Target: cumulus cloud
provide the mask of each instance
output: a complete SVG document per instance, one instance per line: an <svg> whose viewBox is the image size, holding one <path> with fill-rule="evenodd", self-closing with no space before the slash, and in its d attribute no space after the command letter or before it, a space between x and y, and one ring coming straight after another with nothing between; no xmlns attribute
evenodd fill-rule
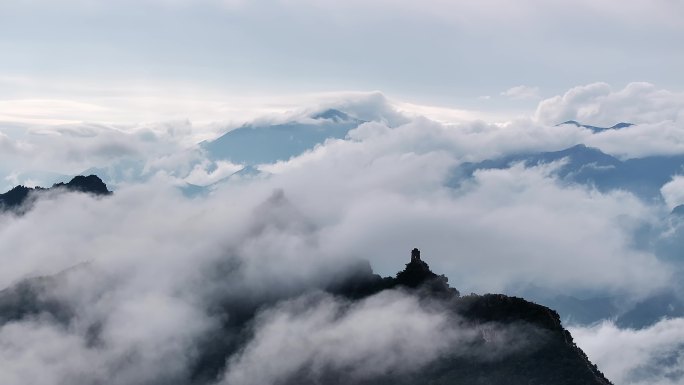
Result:
<svg viewBox="0 0 684 385"><path fill-rule="evenodd" d="M661 385L669 385L680 384L683 379L681 367L684 363L684 357L682 351L684 344L684 319L680 318L665 319L648 328L638 330L630 329L620 329L611 322L607 321L594 326L583 328L575 327L570 329L576 341L595 364L610 378L617 384L626 385L648 384Z"/></svg>
<svg viewBox="0 0 684 385"><path fill-rule="evenodd" d="M508 97L512 99L536 99L540 97L540 90L538 87L534 87L522 85L516 86L509 89L500 93L500 95Z"/></svg>
<svg viewBox="0 0 684 385"><path fill-rule="evenodd" d="M0 371L7 384L34 383L181 384L191 377L199 360L206 338L220 332L221 338L233 338L244 330L225 329L225 323L251 307L267 309L259 318L253 339L231 359L225 376L228 383L266 383L313 362L313 370L327 366L339 369L356 363L359 371L351 374L364 378L391 369L410 371L433 360L446 350L481 337L481 330L461 326L441 311L400 292L385 293L354 306L328 297L306 297L268 309L270 303L328 282L351 262L345 249L337 249L322 235L322 225L309 216L309 209L291 202L283 192L271 193L269 183L258 189L228 185L203 200L187 200L169 186L167 180L156 178L144 185L124 187L112 196L98 199L82 194L54 194L42 197L24 217L0 216L0 232L3 254L14 256L3 260L0 286L10 288L24 277L47 276L30 280L22 290L37 290L36 294L19 296L20 305L28 305L28 313L3 312L0 324ZM507 355L508 347L527 346L493 325L491 329L502 338L487 350ZM254 366L255 361L278 357L286 348L289 359L280 358L267 368ZM11 306L11 292L4 291L2 307ZM301 342L297 351L288 342L294 340ZM387 350L393 354L380 357L376 353ZM389 323L371 322L381 317ZM348 338L359 334L368 338Z"/></svg>
<svg viewBox="0 0 684 385"><path fill-rule="evenodd" d="M677 175L672 178L672 181L666 184L661 188L661 193L669 209L672 209L677 206L684 204L684 176Z"/></svg>
<svg viewBox="0 0 684 385"><path fill-rule="evenodd" d="M428 121L419 120L394 128L375 123L365 124L350 133L351 141L333 141L295 159L264 168L274 174L271 182L284 187L293 200L304 202L314 218L328 224L326 242L353 255L372 254L381 269L389 273L395 257L414 243L430 245L438 271L445 271L460 284L480 290L502 290L514 281L521 280L569 288L586 285L621 290L649 290L667 279L667 268L650 253L630 249L630 232L641 224L652 222L656 212L629 194L620 192L601 194L588 187L569 187L561 184L553 177L553 167L538 167L530 169L517 165L509 169L478 172L471 183L456 192L445 186L451 169L463 159L470 160L475 151L478 158L514 150L507 145L533 148L543 136L530 134L530 143L526 143L522 127L499 127L482 124L479 129L445 126ZM569 128L568 133L579 131Z"/></svg>
<svg viewBox="0 0 684 385"><path fill-rule="evenodd" d="M372 94L353 102L344 100L340 108L348 108L360 117L382 120L366 123L350 132L348 140L332 140L298 157L271 165L261 165L260 169L274 175L240 187L230 186L230 191L264 196L264 191L282 188L295 206L303 207L313 223L322 224L325 248L360 257L373 256L373 261L384 273L392 273L403 254L417 243L430 245L439 270L458 278L461 284L480 290L501 290L522 280L576 289L585 285L610 290L647 291L667 282L667 267L646 251L631 250L631 230L656 220L659 211L622 192L600 194L589 187L567 186L555 180L553 167L525 168L519 165L506 169L479 172L458 191L448 186L452 168L465 161L477 161L513 153L562 149L583 142L594 145L602 136L574 126L551 127L523 119L501 125L476 121L456 124L442 124L423 118L381 119L396 114L382 95ZM239 165L207 162L198 151L176 151L176 131L182 136L189 130L183 126L179 129L157 129L159 134L138 136L130 145L148 157L140 172L150 177L156 174L197 184L213 183L238 170ZM96 127L69 133L78 140L109 139L111 135L134 138L131 134ZM629 136L629 129L614 132L635 148L645 143L641 138Z"/></svg>
<svg viewBox="0 0 684 385"><path fill-rule="evenodd" d="M587 137L584 142L589 146L596 147L609 154L622 158L640 158L650 156L664 156L684 154L684 132L679 121L666 121L640 124L616 130L607 130Z"/></svg>
<svg viewBox="0 0 684 385"><path fill-rule="evenodd" d="M254 384L289 383L300 376L318 382L331 372L340 380L366 380L392 373L400 376L412 373L442 356L471 358L477 360L499 359L534 346L526 339L531 333L544 334L528 325L468 324L441 306L410 296L400 290L381 293L356 303L352 303L321 294L312 295L285 302L260 314L255 326L254 337L241 353L231 359L222 383L239 385ZM485 345L478 347L477 343L485 333L489 337Z"/></svg>
<svg viewBox="0 0 684 385"><path fill-rule="evenodd" d="M634 230L659 223L662 208L621 191L601 193L588 186L567 185L554 177L559 163L529 167L517 163L500 170L479 171L454 187L452 170L460 164L513 153L562 149L581 142L598 141L602 136L576 126L555 127L525 118L500 125L479 121L448 124L398 114L384 97L373 94L364 102L345 102L352 112L375 120L361 125L345 139L330 140L290 160L258 167L271 175L221 185L202 199L186 199L173 187L181 179L211 184L239 166L207 162L201 151L180 144L193 128L187 123L128 131L105 125L69 126L46 132L31 130L32 155L44 150L65 164L117 158L129 152L143 161L144 182L124 184L113 196L98 200L81 194L45 195L25 216L0 215L1 287L8 287L27 277L50 276L72 267L46 299L64 305L66 321L51 314L35 315L0 326L1 370L17 382L35 366L45 367L45 378L31 372L37 384L55 377L70 383L105 381L116 370L116 383L168 383L190 376L198 359L195 343L230 325L231 316L220 311L252 301L272 304L284 295L298 297L303 287L316 286L357 258L368 258L379 272L392 275L406 262L408 249L419 246L435 272L447 274L453 286L465 291L499 291L530 282L569 293L588 291L637 297L673 284L672 263L658 258L652 251L633 247ZM372 357L376 345L397 352L383 361L362 361L358 375L372 375L377 368L398 368L405 355L433 357L473 332L395 292L355 306L327 297L306 297L263 311L242 354L230 360L224 381L245 383L295 372L304 365L344 367L358 357ZM398 333L382 334L370 320L379 317L394 319L391 330L406 328L434 343L429 349ZM296 335L308 341L277 365L256 371L253 363L282 351ZM629 129L614 132L634 147L647 136L631 136ZM669 205L676 200L675 185L662 189ZM351 345L350 332L369 336L362 343ZM42 345L30 335L41 336L53 344L35 354ZM73 349L69 360L55 362L53 358ZM331 340L344 349L332 350L325 346ZM443 340L437 339L430 329L440 330ZM301 301L313 305L303 312ZM282 335L285 327L294 335ZM313 333L303 337L305 327Z"/></svg>
<svg viewBox="0 0 684 385"><path fill-rule="evenodd" d="M356 118L374 122L352 132L351 138L372 143L375 139L364 137L381 122L402 132L410 132L417 145L450 152L459 160L481 160L513 153L558 150L583 143L622 158L656 155L680 154L684 152L684 135L679 127L679 117L683 98L679 94L641 83L630 84L623 90L614 92L608 84L599 83L572 89L563 95L540 102L534 119L522 118L494 124L485 114L464 110L424 106L389 99L379 92L319 94L315 108L301 108L255 120L254 126L306 119L312 112L328 108L342 109ZM49 125L24 124L7 129L0 141L4 149L0 171L4 176L17 175L16 180L48 184L53 182L54 175L41 181L35 171L63 174L74 174L93 167L106 168L114 164L121 164L146 178L160 171L182 179L194 173L190 180L200 183L220 179L219 174L209 177L209 173L225 168L206 162L195 147L199 140L217 136L234 126L230 124L216 124L209 127L194 124L187 120L123 125L84 123ZM595 134L584 128L565 125L554 127L557 122L574 118L588 124L611 125L622 119L639 124L618 130L609 130ZM438 123L422 118L421 113L446 122ZM108 178L113 182L121 182L127 175ZM198 168L205 169L202 177Z"/></svg>
<svg viewBox="0 0 684 385"><path fill-rule="evenodd" d="M192 184L203 186L218 182L243 169L243 165L237 165L227 161L219 161L212 163L206 160L199 164L195 165L191 172L185 177L185 181Z"/></svg>
<svg viewBox="0 0 684 385"><path fill-rule="evenodd" d="M249 204L266 197L250 197L254 192L236 201L221 202L223 197L209 206L192 204L173 191L159 192L160 185L123 189L109 199L97 200L81 194L53 195L40 200L32 211L19 218L3 215L1 225L4 252L14 251L26 257L3 260L2 287L6 287L27 276L52 275L68 267L74 267L45 282L50 288L48 292L39 292L36 300L59 304L63 317L55 319L50 312L31 314L0 326L0 353L4 358L0 370L8 384L25 383L27 379L35 379L35 383L99 383L117 384L182 383L194 358L194 342L219 321L209 315L206 308L225 279L232 286L231 294L239 297L254 292L263 285L276 292L287 282L301 282L289 263L311 264L304 277L316 276L312 272L326 260L300 231L292 211L284 218L268 214L278 210L283 203L270 203L261 207L258 218L251 213L255 206ZM246 278L215 275L213 266L223 260L230 261L231 255L244 257ZM270 272L281 279L264 282ZM206 209L218 215L197 215ZM42 242L28 242L29 238L39 238ZM60 359L68 351L69 360Z"/></svg>
<svg viewBox="0 0 684 385"><path fill-rule="evenodd" d="M199 161L195 148L196 142L187 140L191 133L190 123L186 121L123 126L89 123L50 125L24 125L17 128L13 134L0 136L0 146L12 146L1 154L0 174L5 176L14 175L13 179L21 183L32 180L39 185L48 185L55 182L55 176L71 175L80 173L92 168L105 168L113 165L139 163L140 172L154 173L159 169L172 173L177 170L188 169L183 176ZM7 185L3 189L8 189L13 186Z"/></svg>
<svg viewBox="0 0 684 385"><path fill-rule="evenodd" d="M346 305L333 298L305 298L282 304L260 316L254 338L241 354L230 362L224 380L225 384L265 384L282 382L306 369L313 378L321 377L325 371L345 372L350 367L352 371L343 374L357 380L394 372L410 372L428 363L453 346L457 339L450 327L446 313L432 313L422 307L415 298L407 297L399 293L384 293L345 309ZM480 334L470 332L470 338L476 338ZM378 324L378 318L387 321Z"/></svg>
<svg viewBox="0 0 684 385"><path fill-rule="evenodd" d="M661 89L652 84L642 82L629 84L620 90L614 90L608 83L596 83L572 88L564 94L544 100L538 106L535 117L538 121L551 125L556 124L569 120L577 120L584 124L609 127L618 122L628 122L637 124L660 123L666 121L677 121L684 106L684 94Z"/></svg>

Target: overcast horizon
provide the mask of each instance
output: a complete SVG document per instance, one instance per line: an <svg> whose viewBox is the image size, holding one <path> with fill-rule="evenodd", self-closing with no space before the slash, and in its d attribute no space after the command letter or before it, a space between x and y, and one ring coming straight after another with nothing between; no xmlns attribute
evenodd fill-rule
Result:
<svg viewBox="0 0 684 385"><path fill-rule="evenodd" d="M667 0L624 2L613 1L543 2L527 0L513 4L500 0L490 0L470 4L432 0L420 3L376 1L331 1L149 0L139 1L59 0L0 2L0 47L2 51L0 90L3 116L0 120L83 121L134 123L186 118L195 121L238 119L240 109L281 110L312 103L312 95L345 91L381 91L392 99L413 104L472 111L478 119L490 114L498 121L529 113L540 100L561 94L574 87L604 81L618 90L633 82L646 82L677 93L684 89L679 70L684 62L684 53L674 48L684 36L684 27L677 18L684 10L683 4Z"/></svg>

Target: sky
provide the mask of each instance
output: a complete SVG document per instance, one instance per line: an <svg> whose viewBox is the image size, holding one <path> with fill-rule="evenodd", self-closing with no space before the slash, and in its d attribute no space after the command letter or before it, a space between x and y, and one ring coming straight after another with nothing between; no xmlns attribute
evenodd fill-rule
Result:
<svg viewBox="0 0 684 385"><path fill-rule="evenodd" d="M66 329L47 318L0 326L0 374L18 384L31 374L35 384L109 379L116 369L121 384L163 382L167 376L182 377L188 363L183 351L218 322L201 307L217 291L243 293L309 283L328 263L337 267L352 259L368 259L379 274L392 275L406 263L409 250L418 246L431 267L464 293L509 291L530 284L575 296L618 296L629 305L663 290L681 291L679 253L684 224L668 216L673 207L684 203L684 177L676 175L660 189L660 198L648 202L626 191L599 191L591 185L567 184L557 176L562 163L478 171L456 188L445 183L458 165L525 152L558 151L581 143L621 159L684 154L684 51L678 49L684 39L684 3L672 0L632 1L466 1L158 0L40 0L0 1L0 183L3 192L17 184L48 185L93 167L120 171L115 195L101 200L78 194L46 194L24 217L0 213L0 289L28 277L49 276L78 266L54 295L79 311L80 320ZM268 380L296 370L309 359L346 366L348 356L322 348L327 338L363 333L380 346L407 346L382 363L386 369L400 366L405 354L431 356L459 344L470 332L419 306L410 297L390 294L359 305L337 320L330 317L349 307L330 298L312 298L313 310L301 315L297 300L262 314L259 337L232 361L217 383L246 383L257 374ZM332 106L366 121L342 139L329 140L287 160L259 166L260 176L235 178L212 189L204 198L187 198L176 188L185 184L212 185L241 169L243 165L212 159L197 145L248 122L258 126L290 121L311 122L310 114ZM622 329L609 319L594 325L571 325L576 341L616 384L681 384L681 317L636 330ZM312 343L269 372L259 372L259 360L282 356L281 329L310 326ZM397 319L396 330L412 327L429 342L449 337L436 350L378 333L370 320L380 316ZM245 263L244 275L230 288L210 273L230 256ZM621 130L596 133L581 127L555 125L568 119L605 127L623 121L637 124ZM103 347L95 353L86 343L91 322L101 322ZM372 346L349 344L340 351L373 355ZM637 242L635 233L650 228L647 248ZM140 352L140 361L126 360L130 351Z"/></svg>
<svg viewBox="0 0 684 385"><path fill-rule="evenodd" d="M346 91L380 91L392 98L415 104L487 112L508 117L526 112L542 98L557 95L574 86L602 81L620 88L633 81L649 82L665 89L681 90L684 86L679 70L684 63L684 53L676 48L684 36L684 27L677 18L684 10L680 2L667 0L622 2L618 1L502 1L457 2L430 0L418 3L403 1L258 0L147 0L137 1L63 0L47 1L27 0L0 2L0 98L3 112L13 110L11 119L66 121L134 122L189 118L195 121L224 120L244 116L245 110L284 110L320 93Z"/></svg>

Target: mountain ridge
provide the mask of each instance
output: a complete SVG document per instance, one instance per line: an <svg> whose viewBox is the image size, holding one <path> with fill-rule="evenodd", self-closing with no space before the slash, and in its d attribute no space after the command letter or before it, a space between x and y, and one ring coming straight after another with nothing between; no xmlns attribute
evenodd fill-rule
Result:
<svg viewBox="0 0 684 385"><path fill-rule="evenodd" d="M595 133L597 133L612 130L617 130L635 125L636 124L625 122L621 122L617 123L610 127L601 127L590 125L583 124L577 121L573 120L569 120L555 125L557 126L568 125L573 125L577 127L581 127L589 129Z"/></svg>
<svg viewBox="0 0 684 385"><path fill-rule="evenodd" d="M19 185L0 195L0 210L14 210L19 208L31 200L32 195L49 191L55 191L62 190L72 192L76 192L87 193L95 195L104 196L112 194L103 181L97 175L90 175L86 176L81 175L73 177L69 182L63 182L55 183L52 187L46 188L37 186L35 187L27 187L23 185Z"/></svg>
<svg viewBox="0 0 684 385"><path fill-rule="evenodd" d="M645 201L652 201L661 199L660 189L666 183L670 181L673 176L681 172L684 162L684 155L668 155L648 156L622 160L603 152L599 149L582 144L578 144L558 151L532 152L527 152L474 162L466 162L454 168L452 174L446 184L452 187L459 187L463 180L472 177L476 170L489 169L503 169L508 168L515 163L524 163L526 167L531 167L558 161L565 160L555 172L559 179L565 182L590 185L603 192L618 189L629 191Z"/></svg>

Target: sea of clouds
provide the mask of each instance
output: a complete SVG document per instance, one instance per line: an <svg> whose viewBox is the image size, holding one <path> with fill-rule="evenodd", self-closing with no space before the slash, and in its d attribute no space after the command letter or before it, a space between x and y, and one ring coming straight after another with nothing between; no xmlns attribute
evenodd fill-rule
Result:
<svg viewBox="0 0 684 385"><path fill-rule="evenodd" d="M309 111L333 106L368 122L351 131L346 139L329 140L304 154L273 164L258 165L259 175L238 177L214 185L243 167L228 161L212 161L193 139L200 128L187 121L125 125L85 123L50 126L12 123L0 128L0 170L7 190L16 183L41 184L94 167L118 169L114 195L99 199L80 194L46 195L26 215L0 214L0 288L8 288L29 277L58 275L64 277L50 295L67 304L73 315L66 323L44 315L0 325L0 373L5 384L101 383L106 384L169 383L188 375L197 341L222 322L207 309L214 299L237 296L260 301L278 291L291 292L326 281L352 261L366 258L381 275L395 274L407 262L409 250L418 246L434 271L449 276L451 285L464 292L505 292L530 284L564 293L619 295L633 302L664 289L679 290L680 260L660 256L655 248L637 246L633 234L645 225L655 230L654 242L678 236L681 223L668 219L669 210L684 202L684 186L678 176L662 188L662 201L646 202L626 191L599 192L591 186L561 183L554 173L560 163L526 167L520 163L501 170L481 170L455 188L449 183L458 164L524 152L559 150L582 143L621 158L684 153L684 94L637 82L618 90L599 82L575 88L541 102L531 116L505 122L472 121L449 124L398 109L380 93L355 95L312 108L262 119L261 124L305 118ZM473 332L399 292L370 298L350 309L333 298L305 297L271 307L260 316L253 340L227 363L226 370L216 381L233 384L268 384L307 365L357 367L359 376L372 376L374 371L403 369L408 357L421 356L427 361L458 345ZM576 326L571 330L579 345L616 384L677 383L681 376L682 319L670 319L641 330L620 329L609 320L597 325ZM596 133L581 127L554 124L571 119L598 126L627 121L637 125L620 130ZM178 187L189 183L208 187L204 196L187 197ZM306 339L304 345L292 352L285 338ZM377 356L375 349L395 352L379 362L366 361ZM387 329L379 330L372 319L388 319ZM239 274L225 266L238 260ZM351 342L351 336L365 336L359 344Z"/></svg>

